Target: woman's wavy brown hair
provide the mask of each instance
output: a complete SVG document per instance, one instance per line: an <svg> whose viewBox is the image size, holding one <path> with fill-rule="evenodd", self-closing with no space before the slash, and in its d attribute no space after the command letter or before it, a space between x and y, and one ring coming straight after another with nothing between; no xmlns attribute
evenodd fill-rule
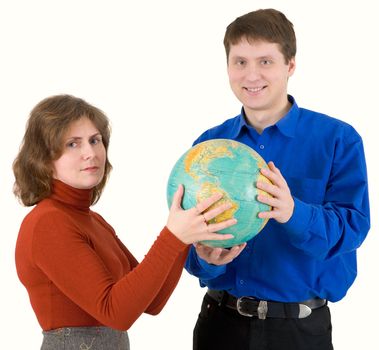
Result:
<svg viewBox="0 0 379 350"><path fill-rule="evenodd" d="M101 110L91 105L82 99L69 95L55 95L47 98L38 103L31 112L27 123L24 137L18 154L13 163L13 171L15 176L14 193L25 206L31 206L37 203L51 194L53 173L52 162L60 157L63 152L63 137L72 123L83 117L87 117L94 124L101 134L103 143L107 154L103 179L94 189L91 204L96 203L99 199L109 176L112 167L108 159L108 149L110 138L110 127L108 118Z"/></svg>

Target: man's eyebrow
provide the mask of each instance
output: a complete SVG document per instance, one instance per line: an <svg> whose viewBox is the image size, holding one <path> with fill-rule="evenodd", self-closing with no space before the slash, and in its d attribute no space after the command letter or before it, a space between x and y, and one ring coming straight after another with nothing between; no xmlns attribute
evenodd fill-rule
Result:
<svg viewBox="0 0 379 350"><path fill-rule="evenodd" d="M245 57L240 55L233 55L229 57L232 57L230 58L237 59L245 59Z"/></svg>
<svg viewBox="0 0 379 350"><path fill-rule="evenodd" d="M258 61L260 59L271 59L275 58L271 55L267 54L268 55L264 55L257 57Z"/></svg>
<svg viewBox="0 0 379 350"><path fill-rule="evenodd" d="M267 54L268 55L264 55L257 57L253 58L257 60L266 59L273 59L275 58L271 55ZM230 58L235 59L246 59L246 57L244 56L238 55L234 55L236 56L230 56Z"/></svg>

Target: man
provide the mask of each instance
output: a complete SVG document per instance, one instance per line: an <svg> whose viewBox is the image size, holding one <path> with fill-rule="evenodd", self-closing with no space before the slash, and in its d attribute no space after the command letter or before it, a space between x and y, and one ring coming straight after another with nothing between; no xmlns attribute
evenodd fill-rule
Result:
<svg viewBox="0 0 379 350"><path fill-rule="evenodd" d="M228 249L212 248L199 244L191 248L186 264L187 270L200 279L200 285L208 287L194 332L194 350L224 349L319 350L333 349L331 334L331 320L327 301L335 302L343 298L357 275L356 251L366 236L370 225L367 176L364 153L361 137L350 125L328 116L298 107L293 97L287 94L287 82L295 71L296 39L292 24L281 12L271 9L253 11L238 18L227 27L224 40L227 57L228 74L232 90L243 106L240 115L206 131L196 140L195 144L209 139L228 138L247 144L258 152L268 163L268 168L261 171L273 184L257 183L257 187L269 193L272 197L258 195L257 200L272 206L272 211L259 213L259 217L271 219L261 233L245 244Z"/></svg>

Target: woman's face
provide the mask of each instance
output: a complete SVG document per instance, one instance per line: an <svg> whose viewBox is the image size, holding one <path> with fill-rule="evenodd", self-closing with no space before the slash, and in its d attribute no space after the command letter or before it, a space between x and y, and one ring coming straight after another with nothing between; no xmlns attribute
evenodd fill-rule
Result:
<svg viewBox="0 0 379 350"><path fill-rule="evenodd" d="M91 189L100 183L103 178L106 159L106 150L103 143L101 134L92 122L85 116L72 123L63 138L63 152L59 159L53 161L53 177L72 187L80 189Z"/></svg>

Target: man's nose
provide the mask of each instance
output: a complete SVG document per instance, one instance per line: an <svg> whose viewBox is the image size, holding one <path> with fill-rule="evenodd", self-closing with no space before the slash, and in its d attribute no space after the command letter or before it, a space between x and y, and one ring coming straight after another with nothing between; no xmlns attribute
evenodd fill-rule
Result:
<svg viewBox="0 0 379 350"><path fill-rule="evenodd" d="M257 64L253 63L255 64L250 64L248 67L246 77L248 80L253 81L259 79L261 76L261 71L260 67Z"/></svg>

